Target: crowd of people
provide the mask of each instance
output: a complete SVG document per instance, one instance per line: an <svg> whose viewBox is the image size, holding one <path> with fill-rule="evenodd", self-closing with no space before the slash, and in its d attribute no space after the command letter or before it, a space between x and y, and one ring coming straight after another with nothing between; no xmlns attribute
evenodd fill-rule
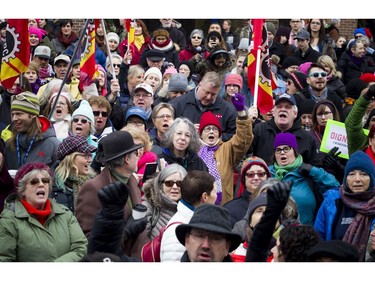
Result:
<svg viewBox="0 0 375 281"><path fill-rule="evenodd" d="M30 60L27 71L18 76L11 87L0 86L0 262L43 262L115 261L140 262L144 260L144 247L150 245L161 251L155 254L161 262L364 262L375 261L375 44L369 27L357 27L351 39L340 35L340 20L310 19L290 19L289 26L278 26L272 21L266 21L271 70L278 82L273 89L273 109L263 113L253 104L254 98L248 84L247 55L250 49L250 19L234 30L230 19L212 21L207 31L196 28L189 34L174 19L160 19L160 25L152 30L139 18L134 23L134 42L130 43L126 29L111 30L101 22L95 32L95 59L99 76L91 80L80 68L82 46L79 38L84 30L74 31L72 19L29 19ZM346 129L348 157L336 146L325 153L321 148L329 119L343 123ZM7 21L0 22L1 50L6 43Z"/></svg>

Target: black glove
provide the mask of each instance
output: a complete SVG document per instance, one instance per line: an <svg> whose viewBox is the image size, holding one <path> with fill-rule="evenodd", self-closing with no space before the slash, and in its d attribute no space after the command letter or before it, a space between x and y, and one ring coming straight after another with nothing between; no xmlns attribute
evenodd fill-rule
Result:
<svg viewBox="0 0 375 281"><path fill-rule="evenodd" d="M146 216L143 218L136 220L131 216L130 216L124 227L124 239L125 241L129 239L134 239L141 233L145 230L147 223L147 216Z"/></svg>
<svg viewBox="0 0 375 281"><path fill-rule="evenodd" d="M331 170L336 171L343 168L343 165L341 165L339 158L340 153L341 155L341 151L338 151L339 148L337 147L333 147L324 157L322 163L323 163L323 167Z"/></svg>
<svg viewBox="0 0 375 281"><path fill-rule="evenodd" d="M99 190L98 195L99 200L102 206L102 213L104 217L118 218L122 218L124 215L124 207L128 199L128 187L124 184L118 181L105 186Z"/></svg>
<svg viewBox="0 0 375 281"><path fill-rule="evenodd" d="M367 91L363 96L365 99L370 100L371 100L375 98L375 84L374 84L370 86Z"/></svg>
<svg viewBox="0 0 375 281"><path fill-rule="evenodd" d="M310 175L310 172L312 168L312 166L313 165L304 163L298 168L298 172L303 176L306 177Z"/></svg>
<svg viewBox="0 0 375 281"><path fill-rule="evenodd" d="M287 182L282 182L276 183L269 188L267 190L267 208L270 207L276 207L276 206L281 208L281 210L284 208L288 200L291 189L292 184L292 180Z"/></svg>

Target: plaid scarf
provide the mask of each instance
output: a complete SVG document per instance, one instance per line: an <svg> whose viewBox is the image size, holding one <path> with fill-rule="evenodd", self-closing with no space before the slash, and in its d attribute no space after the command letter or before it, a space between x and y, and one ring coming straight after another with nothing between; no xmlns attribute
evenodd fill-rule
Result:
<svg viewBox="0 0 375 281"><path fill-rule="evenodd" d="M343 238L343 240L348 242L353 245L357 248L360 254L360 261L364 261L366 250L367 242L369 238L371 221L371 217L375 217L375 192L372 187L370 191L357 193L352 193L345 190L345 183L340 187L339 191L343 202L346 206L355 210L356 214L348 228Z"/></svg>
<svg viewBox="0 0 375 281"><path fill-rule="evenodd" d="M203 145L198 153L198 154L202 159L205 163L208 168L210 174L214 176L216 185L217 193L217 198L215 204L215 205L219 205L222 199L222 187L221 178L216 166L216 161L214 157L214 152L221 147L217 145L212 147L205 145Z"/></svg>

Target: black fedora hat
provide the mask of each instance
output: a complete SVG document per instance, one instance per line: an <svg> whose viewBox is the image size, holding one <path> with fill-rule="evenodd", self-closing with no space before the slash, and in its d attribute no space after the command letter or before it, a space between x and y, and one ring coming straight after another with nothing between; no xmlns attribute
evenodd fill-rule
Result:
<svg viewBox="0 0 375 281"><path fill-rule="evenodd" d="M135 145L132 135L126 131L114 131L105 137L101 139L98 145L98 148L96 156L96 160L101 163L104 163L111 160L134 151L144 146L142 145Z"/></svg>
<svg viewBox="0 0 375 281"><path fill-rule="evenodd" d="M231 241L229 252L231 252L237 248L241 244L242 238L239 234L232 232L230 217L228 210L223 207L209 204L203 204L195 209L193 216L188 224L181 224L177 226L175 231L178 239L181 244L185 245L185 236L192 228L196 228L226 235Z"/></svg>

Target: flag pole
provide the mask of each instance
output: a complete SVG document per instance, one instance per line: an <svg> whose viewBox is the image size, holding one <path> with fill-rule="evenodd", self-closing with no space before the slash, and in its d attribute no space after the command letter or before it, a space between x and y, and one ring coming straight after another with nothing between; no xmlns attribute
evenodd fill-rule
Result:
<svg viewBox="0 0 375 281"><path fill-rule="evenodd" d="M86 32L87 27L89 23L90 19L85 20L85 24L79 37L79 40L76 46L75 46L73 54L67 69L66 74L65 74L59 90L54 103L49 114L48 119L51 119L56 106L63 87L65 84L72 67L74 59L76 56L78 49L81 44L83 38Z"/></svg>
<svg viewBox="0 0 375 281"><path fill-rule="evenodd" d="M104 38L107 51L108 55L108 57L111 69L109 69L113 72L111 72L113 79L116 79L116 75L114 71L113 63L112 61L111 54L108 43L107 38L107 34L104 22L104 19L101 19L102 26L104 34Z"/></svg>
<svg viewBox="0 0 375 281"><path fill-rule="evenodd" d="M254 105L258 106L257 105L258 95L259 75L261 62L260 64L261 48L261 46L257 46L257 52L256 69L255 80L254 97Z"/></svg>

